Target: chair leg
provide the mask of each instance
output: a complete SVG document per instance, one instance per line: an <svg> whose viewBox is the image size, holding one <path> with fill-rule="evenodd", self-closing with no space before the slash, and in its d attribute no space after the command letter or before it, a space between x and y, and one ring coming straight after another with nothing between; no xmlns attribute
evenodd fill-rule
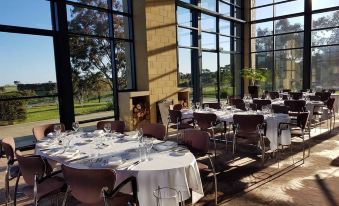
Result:
<svg viewBox="0 0 339 206"><path fill-rule="evenodd" d="M70 187L68 186L66 190L62 204L62 206L65 206L67 201L68 194L70 191Z"/></svg>
<svg viewBox="0 0 339 206"><path fill-rule="evenodd" d="M226 133L224 134L225 140L226 154L228 151L228 139Z"/></svg>
<svg viewBox="0 0 339 206"><path fill-rule="evenodd" d="M215 196L215 205L218 205L218 197L217 190L218 192L217 187L217 179L215 170L214 165L209 155L208 154L209 160L211 165L214 178Z"/></svg>
<svg viewBox="0 0 339 206"><path fill-rule="evenodd" d="M291 141L290 148L290 154L292 158L292 162L294 165L294 159L292 146L292 142Z"/></svg>
<svg viewBox="0 0 339 206"><path fill-rule="evenodd" d="M17 195L18 185L20 178L21 174L19 174L16 181L14 195L14 204L13 202L14 206L16 206Z"/></svg>
<svg viewBox="0 0 339 206"><path fill-rule="evenodd" d="M5 205L7 206L7 204L8 204L10 200L9 195L10 197L9 188L9 174L8 169L6 169L5 180Z"/></svg>

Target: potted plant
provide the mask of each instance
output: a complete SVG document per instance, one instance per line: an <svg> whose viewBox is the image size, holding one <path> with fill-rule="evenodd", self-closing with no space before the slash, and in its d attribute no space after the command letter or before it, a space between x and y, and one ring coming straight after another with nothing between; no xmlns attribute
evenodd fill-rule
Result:
<svg viewBox="0 0 339 206"><path fill-rule="evenodd" d="M244 68L242 71L242 76L244 79L248 79L250 81L250 85L248 86L248 90L252 97L257 98L258 96L258 87L256 84L256 82L264 82L267 80L266 71L267 73L267 68Z"/></svg>

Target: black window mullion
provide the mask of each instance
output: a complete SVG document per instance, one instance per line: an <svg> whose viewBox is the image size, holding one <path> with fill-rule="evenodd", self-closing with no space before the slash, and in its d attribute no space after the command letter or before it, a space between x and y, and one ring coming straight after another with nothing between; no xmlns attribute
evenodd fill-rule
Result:
<svg viewBox="0 0 339 206"><path fill-rule="evenodd" d="M220 88L221 84L220 69L220 37L218 34L220 33L219 22L219 17L216 17L216 33L217 33L216 37L216 41L217 57L217 101L220 102ZM216 4L216 11L220 12L219 11L219 1L217 1Z"/></svg>
<svg viewBox="0 0 339 206"><path fill-rule="evenodd" d="M312 0L305 0L305 6L304 25L304 40L303 59L303 89L307 89L310 88L311 84L311 47L312 39L311 35L312 25Z"/></svg>
<svg viewBox="0 0 339 206"><path fill-rule="evenodd" d="M111 38L110 40L111 54L111 59L112 65L111 63L112 74L113 94L113 103L114 113L115 119L119 119L119 112L118 95L119 89L117 72L115 56L116 55L115 52L116 43L114 37L114 26L113 15L110 13L108 17L109 27L109 34ZM109 8L112 8L112 0L107 0Z"/></svg>

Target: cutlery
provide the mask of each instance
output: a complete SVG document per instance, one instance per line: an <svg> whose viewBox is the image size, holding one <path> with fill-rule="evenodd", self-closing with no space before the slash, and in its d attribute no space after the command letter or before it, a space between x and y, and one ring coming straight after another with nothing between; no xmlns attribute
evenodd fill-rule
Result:
<svg viewBox="0 0 339 206"><path fill-rule="evenodd" d="M137 161L131 164L131 165L127 167L127 170L130 170L131 169L140 163L142 161Z"/></svg>
<svg viewBox="0 0 339 206"><path fill-rule="evenodd" d="M89 157L88 155L85 156L73 159L67 161L68 163L73 162L80 160L85 159Z"/></svg>

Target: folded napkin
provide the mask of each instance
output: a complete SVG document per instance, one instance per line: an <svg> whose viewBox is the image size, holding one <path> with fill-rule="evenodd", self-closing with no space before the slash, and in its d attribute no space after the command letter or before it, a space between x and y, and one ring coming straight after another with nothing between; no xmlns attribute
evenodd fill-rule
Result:
<svg viewBox="0 0 339 206"><path fill-rule="evenodd" d="M177 146L177 143L175 142L169 141L165 141L167 142L159 143L154 145L153 148L158 151L164 151L169 150Z"/></svg>

